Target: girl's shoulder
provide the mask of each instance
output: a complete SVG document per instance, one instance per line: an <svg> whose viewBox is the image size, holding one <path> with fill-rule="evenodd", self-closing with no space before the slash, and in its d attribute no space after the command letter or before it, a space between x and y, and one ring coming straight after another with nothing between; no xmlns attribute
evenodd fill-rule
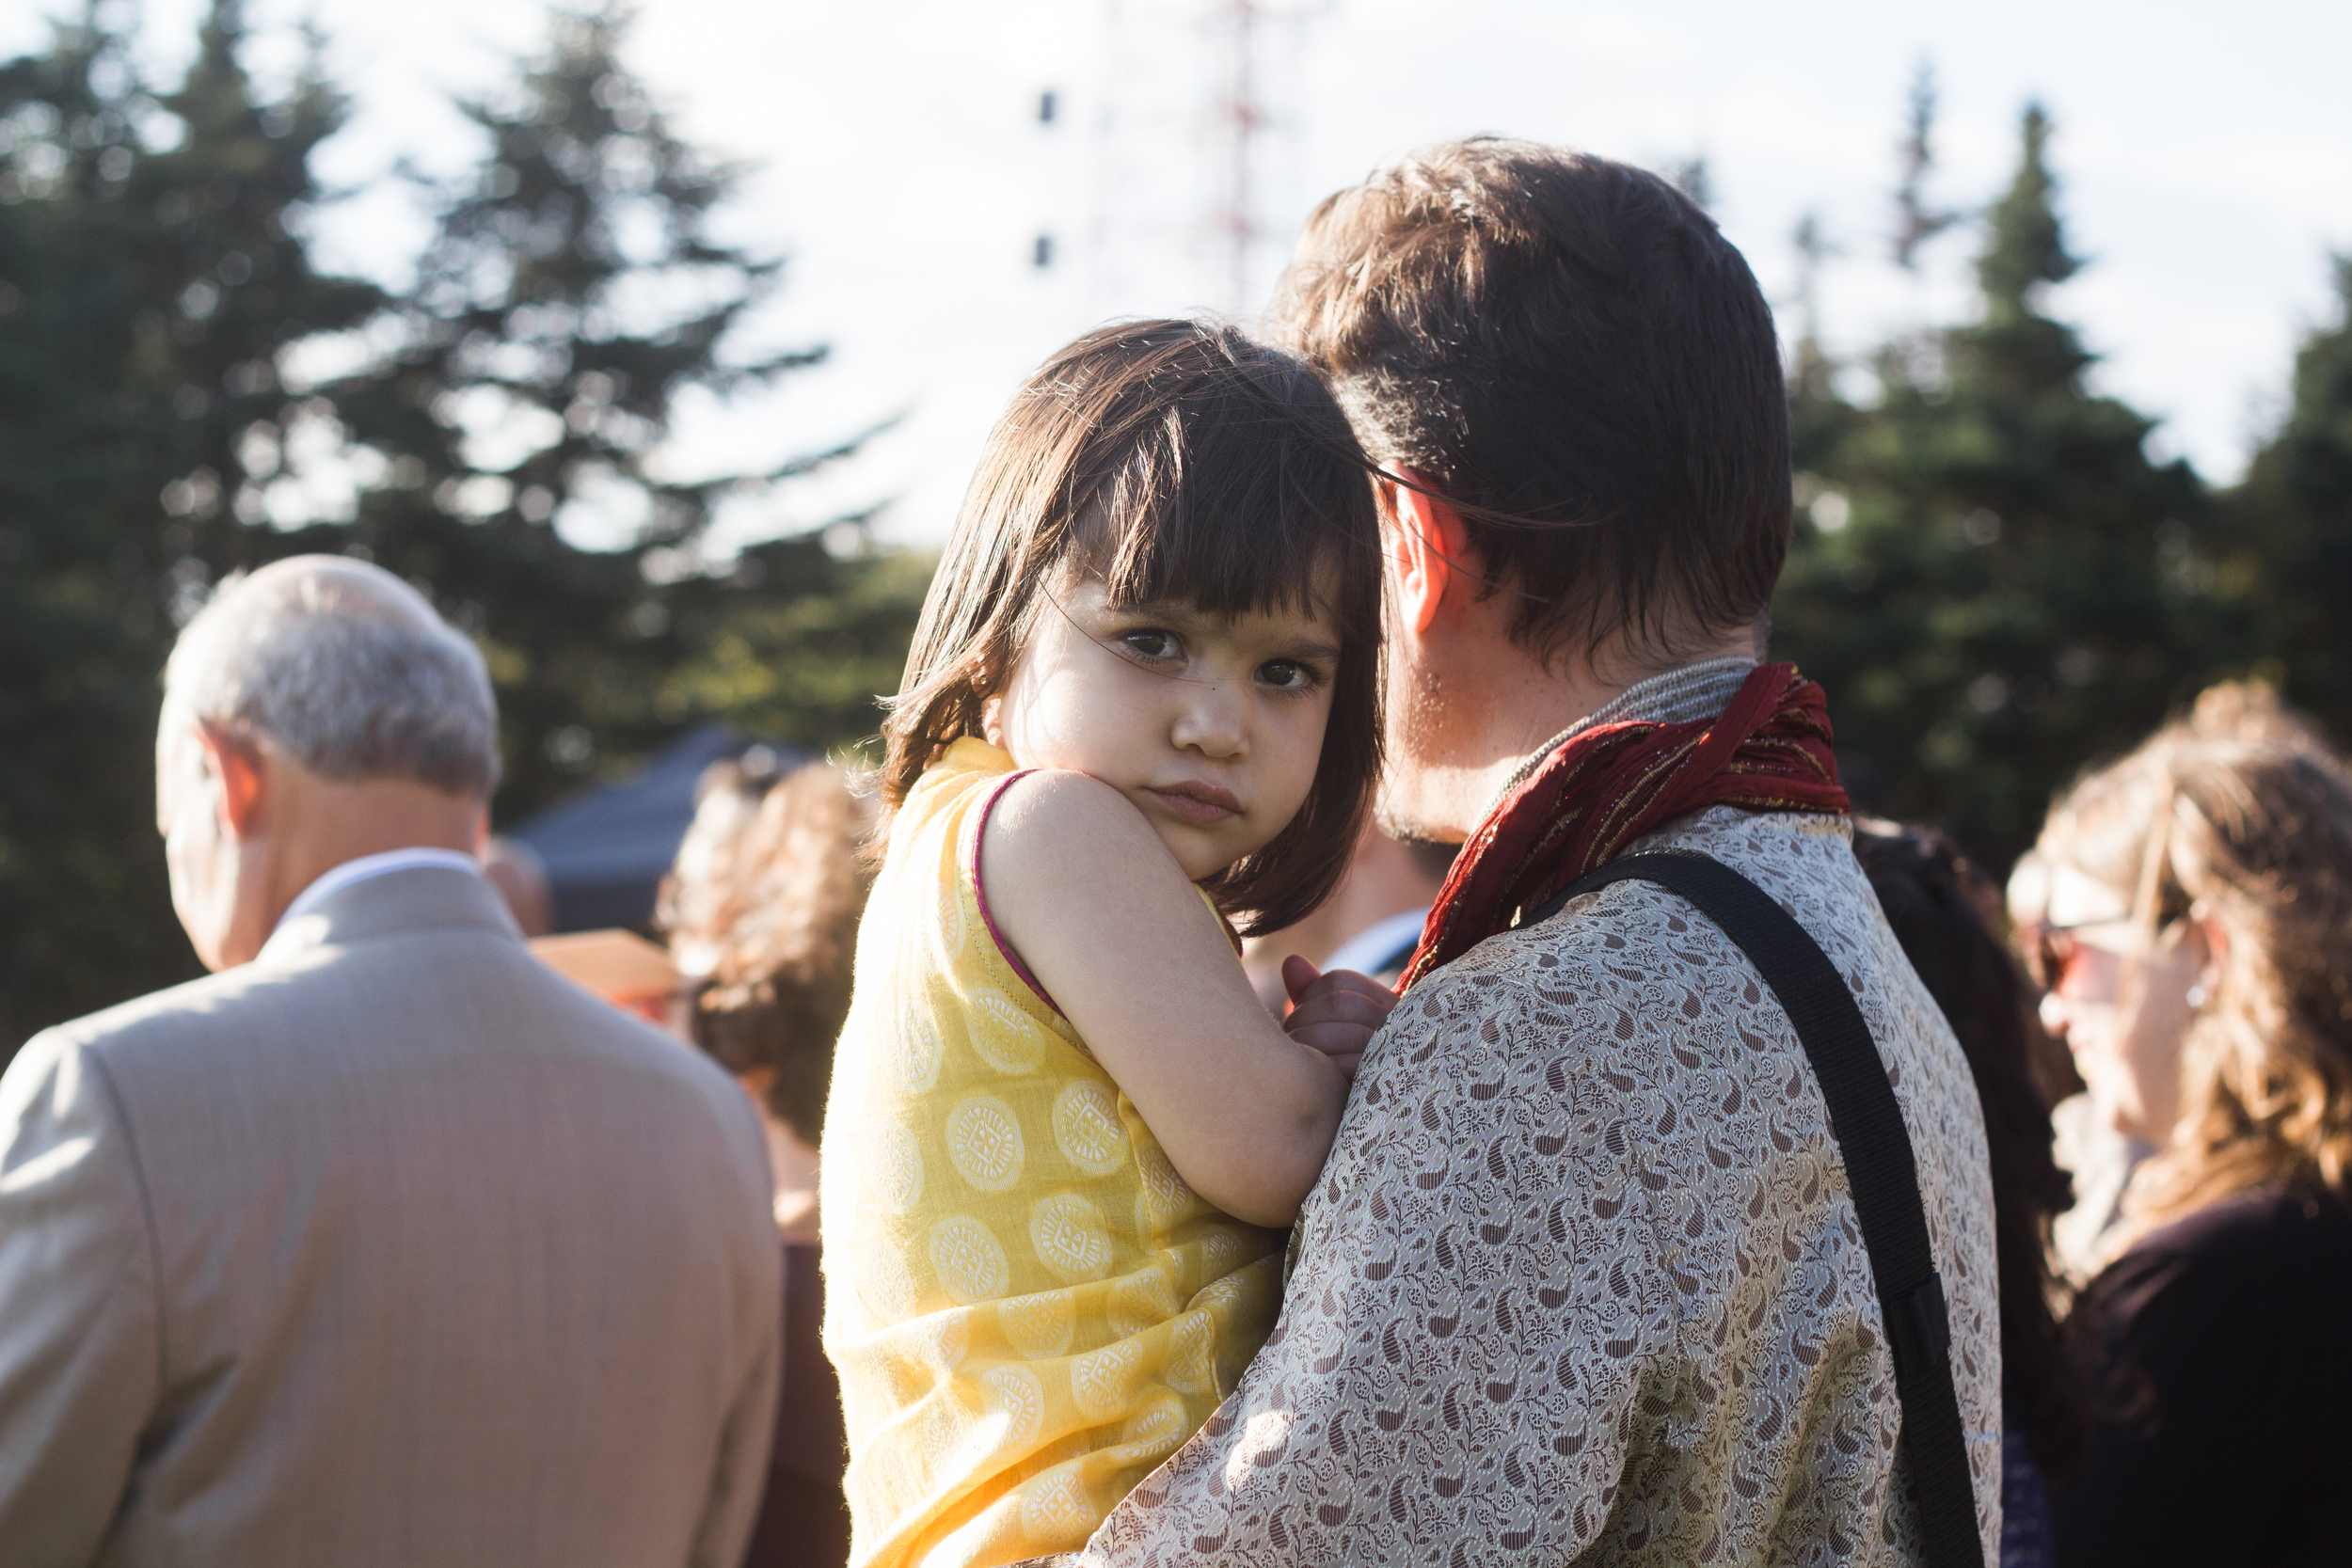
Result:
<svg viewBox="0 0 2352 1568"><path fill-rule="evenodd" d="M2087 1287L2080 1308L2090 1320L2143 1338L2210 1334L2222 1322L2291 1338L2288 1320L2300 1318L2308 1302L2339 1303L2352 1293L2352 1212L2333 1194L2287 1187L2256 1189L2224 1198L2144 1235ZM2331 1326L2337 1306L2327 1308Z"/></svg>
<svg viewBox="0 0 2352 1568"><path fill-rule="evenodd" d="M873 897L882 907L950 896L960 884L968 899L978 896L974 873L978 838L993 807L1010 784L1023 776L1008 755L983 740L960 737L916 782L890 822Z"/></svg>
<svg viewBox="0 0 2352 1568"><path fill-rule="evenodd" d="M2118 1260L2210 1273L2219 1280L2243 1280L2249 1272L2318 1265L2352 1276L2352 1212L2336 1194L2296 1186L2261 1187L2225 1197L2147 1234Z"/></svg>
<svg viewBox="0 0 2352 1568"><path fill-rule="evenodd" d="M1007 754L982 740L961 738L916 782L892 824L884 862L863 926L860 985L898 992L893 1014L977 1015L964 1021L981 1036L1045 1034L1076 1043L1066 1019L994 926L979 872L983 837L991 812L1009 786L1024 776ZM871 961L864 951L873 937Z"/></svg>
<svg viewBox="0 0 2352 1568"><path fill-rule="evenodd" d="M982 739L966 736L956 740L926 769L909 791L892 823L889 839L894 847L903 837L915 835L950 819L959 820L997 793L1022 772L1008 754Z"/></svg>
<svg viewBox="0 0 2352 1568"><path fill-rule="evenodd" d="M1058 1004L997 923L990 885L1008 875L1088 880L1101 871L1120 879L1135 875L1137 853L1161 853L1147 826L1114 788L1079 773L1020 768L1006 752L975 737L959 738L916 782L892 825L884 865L868 907L866 929L890 928L900 954L915 953L906 941L921 927L938 939L923 945L914 967L946 971L949 992L1000 1013L1008 1003L1086 1051ZM1211 895L1196 884L1190 890L1238 952L1239 939ZM1085 918L1083 890L1067 880L1055 882L1071 903L1068 918ZM1168 874L1182 877L1171 860Z"/></svg>

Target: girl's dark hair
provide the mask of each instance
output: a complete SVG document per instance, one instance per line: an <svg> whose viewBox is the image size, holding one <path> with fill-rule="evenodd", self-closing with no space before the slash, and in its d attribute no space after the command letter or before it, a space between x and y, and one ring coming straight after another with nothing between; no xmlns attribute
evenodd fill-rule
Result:
<svg viewBox="0 0 2352 1568"><path fill-rule="evenodd" d="M1853 847L1898 941L1955 1033L1971 1068L1984 1117L1993 1191L2006 1407L2049 1477L2064 1481L2080 1464L2088 1404L2076 1357L2055 1312L2058 1291L2048 1251L2049 1221L2073 1204L2071 1180L2054 1160L2049 1103L2035 1082L2035 1049L2042 1034L2032 989L1991 924L2001 895L1939 832L1881 823L1856 825Z"/></svg>
<svg viewBox="0 0 2352 1568"><path fill-rule="evenodd" d="M1264 847L1201 884L1246 934L1286 927L1323 902L1342 877L1368 809L1380 758L1377 524L1367 463L1336 401L1305 363L1221 325L1153 319L1100 327L1058 352L1026 380L993 433L923 609L899 695L889 705L881 785L885 810L893 810L955 738L980 734L982 703L1001 686L1039 615L1056 612L1054 594L1073 578L1100 580L1115 607L1180 601L1222 615L1312 607L1340 633L1341 654L1315 782L1295 818Z"/></svg>

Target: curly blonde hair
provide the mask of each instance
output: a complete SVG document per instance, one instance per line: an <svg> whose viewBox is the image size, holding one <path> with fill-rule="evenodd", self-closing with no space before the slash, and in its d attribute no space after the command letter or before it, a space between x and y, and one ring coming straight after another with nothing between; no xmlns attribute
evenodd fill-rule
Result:
<svg viewBox="0 0 2352 1568"><path fill-rule="evenodd" d="M2043 855L2137 896L2136 912L2149 936L2193 912L2212 918L2225 938L2217 980L2182 1043L2182 1114L2166 1144L2135 1174L2117 1245L2239 1192L2265 1187L2321 1188L2345 1198L2352 1171L2352 785L2341 765L2306 733L2280 734L2200 714L2161 730L2129 755L2083 778L2055 806L2038 846Z"/></svg>
<svg viewBox="0 0 2352 1568"><path fill-rule="evenodd" d="M758 768L723 763L705 775L694 821L660 893L656 917L689 984L699 985L688 1016L694 1042L738 1076L764 1075L769 1107L811 1148L818 1143L834 1045L848 1011L856 933L870 880L859 846L873 813L839 768L821 763L804 766L771 784Z"/></svg>

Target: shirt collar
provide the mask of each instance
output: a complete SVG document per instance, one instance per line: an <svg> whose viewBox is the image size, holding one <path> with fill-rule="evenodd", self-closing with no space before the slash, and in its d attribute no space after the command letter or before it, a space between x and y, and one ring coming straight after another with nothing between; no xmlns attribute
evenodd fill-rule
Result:
<svg viewBox="0 0 2352 1568"><path fill-rule="evenodd" d="M401 871L428 868L462 871L480 878L484 873L477 858L442 847L412 847L354 858L327 870L306 887L287 907L273 930L273 935L340 891L359 882Z"/></svg>
<svg viewBox="0 0 2352 1568"><path fill-rule="evenodd" d="M1596 710L1533 751L1489 803L1488 816L1569 738L1588 728L1627 721L1686 722L1711 718L1724 711L1758 661L1751 657L1729 656L1681 666L1635 683Z"/></svg>

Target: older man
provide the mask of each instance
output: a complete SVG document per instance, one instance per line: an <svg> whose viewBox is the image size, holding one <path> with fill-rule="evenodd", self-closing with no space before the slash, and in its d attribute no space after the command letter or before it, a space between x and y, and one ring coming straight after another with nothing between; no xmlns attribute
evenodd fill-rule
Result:
<svg viewBox="0 0 2352 1568"><path fill-rule="evenodd" d="M1329 199L1308 223L1279 313L1330 374L1369 448L1403 483L1387 484L1391 766L1385 826L1466 847L1428 922L1404 999L1367 1053L1324 1178L1303 1210L1280 1326L1214 1420L1104 1522L1089 1558L1117 1563L1903 1563L1927 1549L1894 1370L1883 1310L1840 1145L1791 1018L1726 931L1666 887L1626 880L1534 918L1585 873L1632 850L1694 850L1742 873L1824 948L1873 1037L1908 1128L1928 1237L1949 1306L1954 1511L1936 1510L1943 1562L1990 1554L1998 1535L1999 1343L1985 1144L1967 1065L1882 917L1853 854L1818 688L1757 656L1791 521L1785 398L1770 314L1745 264L1695 205L1651 174L1551 148L1485 140L1437 147Z"/></svg>
<svg viewBox="0 0 2352 1568"><path fill-rule="evenodd" d="M212 976L42 1034L0 1079L0 1560L14 1568L73 1564L302 1565L735 1565L758 1504L776 1371L777 1267L761 1132L751 1104L719 1069L535 964L475 859L499 764L494 705L481 657L409 587L371 565L304 557L227 586L185 629L170 660L158 749L159 816L178 912Z"/></svg>

